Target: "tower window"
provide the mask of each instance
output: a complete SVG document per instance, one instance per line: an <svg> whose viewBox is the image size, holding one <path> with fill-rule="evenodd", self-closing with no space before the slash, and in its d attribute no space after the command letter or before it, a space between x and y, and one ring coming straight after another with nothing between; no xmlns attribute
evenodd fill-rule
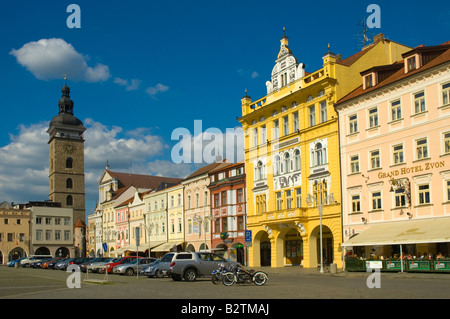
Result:
<svg viewBox="0 0 450 319"><path fill-rule="evenodd" d="M68 206L72 206L73 204L73 197L70 195L68 195L66 199L66 205Z"/></svg>
<svg viewBox="0 0 450 319"><path fill-rule="evenodd" d="M73 159L70 157L69 156L66 160L66 168L72 168L73 166Z"/></svg>
<svg viewBox="0 0 450 319"><path fill-rule="evenodd" d="M71 189L73 188L73 182L71 178L68 178L66 181L66 188Z"/></svg>

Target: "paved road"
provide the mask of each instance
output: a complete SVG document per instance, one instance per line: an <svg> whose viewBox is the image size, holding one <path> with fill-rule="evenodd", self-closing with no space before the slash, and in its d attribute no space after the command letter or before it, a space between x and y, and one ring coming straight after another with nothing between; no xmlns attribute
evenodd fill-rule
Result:
<svg viewBox="0 0 450 319"><path fill-rule="evenodd" d="M67 284L67 279L71 273L57 270L27 269L18 269L0 266L0 298L15 299L148 299L215 299L219 300L294 299L432 299L450 299L450 274L391 274L381 273L380 280L381 288L367 288L367 279L370 273L341 273L336 275L326 274L320 274L313 270L306 270L298 268L264 269L269 275L269 280L266 285L260 287L252 285L235 285L231 287L226 287L222 285L213 285L207 278L199 279L195 282L175 282L168 278L157 279L144 277L109 275L109 282L105 284L94 283L85 281L85 274L81 274L81 288L68 289ZM88 279L94 279L103 280L105 275L90 274Z"/></svg>

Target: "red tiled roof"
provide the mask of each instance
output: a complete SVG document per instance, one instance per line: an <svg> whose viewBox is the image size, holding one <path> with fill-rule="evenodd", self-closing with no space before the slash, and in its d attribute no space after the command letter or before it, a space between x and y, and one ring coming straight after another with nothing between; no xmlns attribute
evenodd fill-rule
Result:
<svg viewBox="0 0 450 319"><path fill-rule="evenodd" d="M134 186L138 188L154 189L159 188L160 184L165 183L172 184L181 182L183 180L180 178L175 178L158 176L135 174L117 172L113 172L108 170L107 171L110 176L119 180L119 188L130 186Z"/></svg>
<svg viewBox="0 0 450 319"><path fill-rule="evenodd" d="M447 48L445 51L429 62L417 69L406 73L404 72L404 68L401 68L397 71L379 83L369 88L363 89L363 84L345 96L336 103L336 105L346 102L361 95L368 93L393 83L415 75L418 73L425 71L446 62L450 62L450 48Z"/></svg>
<svg viewBox="0 0 450 319"><path fill-rule="evenodd" d="M220 162L216 162L205 166L199 169L184 179L186 180L190 179L194 177L199 176L203 174L208 173L212 170L225 163L229 163L225 158L224 160Z"/></svg>

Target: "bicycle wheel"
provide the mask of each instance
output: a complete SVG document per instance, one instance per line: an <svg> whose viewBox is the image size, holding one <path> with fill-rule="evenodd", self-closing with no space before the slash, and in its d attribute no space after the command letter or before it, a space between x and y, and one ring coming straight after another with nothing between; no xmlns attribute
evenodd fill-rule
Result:
<svg viewBox="0 0 450 319"><path fill-rule="evenodd" d="M222 281L221 277L219 273L215 273L215 275L214 273L211 279L212 283L216 285L219 284L220 284L221 280Z"/></svg>
<svg viewBox="0 0 450 319"><path fill-rule="evenodd" d="M226 286L232 286L235 282L235 277L233 273L229 272L222 275L222 283Z"/></svg>
<svg viewBox="0 0 450 319"><path fill-rule="evenodd" d="M261 286L265 284L267 282L268 276L263 272L257 271L253 276L253 281L255 285Z"/></svg>

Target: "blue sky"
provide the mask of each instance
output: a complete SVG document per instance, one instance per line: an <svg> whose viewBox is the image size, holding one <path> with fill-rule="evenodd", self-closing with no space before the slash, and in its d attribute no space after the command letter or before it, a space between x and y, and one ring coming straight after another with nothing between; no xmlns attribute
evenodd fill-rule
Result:
<svg viewBox="0 0 450 319"><path fill-rule="evenodd" d="M184 177L195 168L191 165L173 164L169 153L177 142L170 139L173 129L183 127L193 132L195 119L202 120L203 129L215 127L223 131L240 125L235 118L241 116L240 101L245 89L254 100L266 94L265 82L270 78L284 26L294 54L306 67L307 73L320 69L329 42L333 52L348 57L360 49L360 21L370 15L365 11L370 3L378 4L381 9L381 29L369 29L369 36L383 32L387 38L413 47L421 44L436 45L450 40L450 5L445 1L433 1L432 5L423 5L423 1L282 1L134 1L18 1L2 3L0 15L0 28L3 37L0 43L0 101L3 121L0 130L0 200L22 202L48 199L48 149L45 128L58 111L58 103L64 83L63 74L67 72L75 114L86 125L86 173L87 209L91 210L97 194L95 186L107 160L113 170ZM69 73L40 55L38 44L45 40L49 50L58 55L67 57ZM81 7L81 29L67 28L67 6L73 2Z"/></svg>

